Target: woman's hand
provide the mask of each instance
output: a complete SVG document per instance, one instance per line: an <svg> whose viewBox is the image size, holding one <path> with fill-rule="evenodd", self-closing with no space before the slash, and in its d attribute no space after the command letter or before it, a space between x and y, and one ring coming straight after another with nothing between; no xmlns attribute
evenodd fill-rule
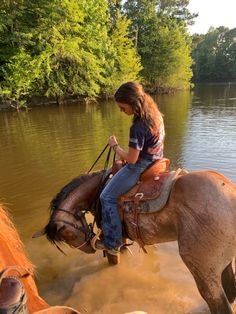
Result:
<svg viewBox="0 0 236 314"><path fill-rule="evenodd" d="M112 147L117 144L118 144L116 137L113 135L109 137L108 142L109 146Z"/></svg>
<svg viewBox="0 0 236 314"><path fill-rule="evenodd" d="M124 160L125 160L129 163L134 164L137 162L139 155L140 151L130 147L129 148L128 152L124 151L118 144L116 137L113 135L109 137L108 142L109 146L113 148L116 153Z"/></svg>

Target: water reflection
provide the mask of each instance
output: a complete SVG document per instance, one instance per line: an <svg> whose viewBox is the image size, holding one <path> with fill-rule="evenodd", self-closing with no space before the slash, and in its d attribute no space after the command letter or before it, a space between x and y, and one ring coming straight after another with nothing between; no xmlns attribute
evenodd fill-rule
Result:
<svg viewBox="0 0 236 314"><path fill-rule="evenodd" d="M236 85L231 84L223 85L216 85L198 86L195 91L191 110L189 116L188 131L184 139L184 145L185 167L192 170L209 169L213 169L221 172L227 176L236 183L236 176L235 171L232 171L232 166L234 162L236 154L236 149L235 140L236 132L235 128L236 122L236 115L235 111L236 103Z"/></svg>
<svg viewBox="0 0 236 314"><path fill-rule="evenodd" d="M187 132L189 112L191 109L192 98L192 94L188 92L181 92L173 96L159 96L157 99L160 109L164 116L165 127L166 131L165 148L165 156L171 159L172 167L174 169L184 166L184 157L183 153L184 137Z"/></svg>
<svg viewBox="0 0 236 314"><path fill-rule="evenodd" d="M128 143L129 126L131 122L130 118L121 113L111 100L95 105L75 104L63 107L39 107L26 112L0 112L0 143L1 147L0 162L0 200L8 204L21 237L25 243L31 259L38 266L38 283L42 296L52 304L60 304L64 303L77 308L83 313L110 313L119 314L136 310L142 310L152 314L182 314L204 304L188 271L178 256L178 251L175 243L160 245L150 248L147 256L140 252L136 244L133 250L133 257L129 254L122 256L122 265L115 269L108 267L105 259L99 254L89 256L66 247L67 256L63 256L43 238L31 241L31 235L45 224L48 218L47 208L52 198L62 186L81 173L86 173L104 146L109 135L115 133L122 147L126 147ZM184 167L190 170L207 169L215 169L225 174L236 183L236 171L234 165L236 154L236 130L235 125L236 89L235 85L208 85L206 86L197 86L193 92L184 92L171 96L158 96L157 100L164 117L166 128L165 155L172 160L172 168ZM101 160L95 169L101 169L105 160Z"/></svg>
<svg viewBox="0 0 236 314"><path fill-rule="evenodd" d="M220 103L227 106L232 106L232 101L235 102L236 100L236 92L235 83L228 83L226 84L206 84L204 85L200 84L195 87L194 92L194 102L199 103L206 104L206 108L204 109L210 109L208 108L213 107L218 103Z"/></svg>

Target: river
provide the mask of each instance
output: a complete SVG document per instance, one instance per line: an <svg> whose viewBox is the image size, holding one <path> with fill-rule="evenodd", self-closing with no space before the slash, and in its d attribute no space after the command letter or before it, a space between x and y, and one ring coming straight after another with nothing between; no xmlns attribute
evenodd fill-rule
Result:
<svg viewBox="0 0 236 314"><path fill-rule="evenodd" d="M11 213L15 224L26 247L29 257L37 267L37 283L42 297L51 304L66 304L75 308L85 314L121 314L136 310L145 311L149 314L180 314L193 312L205 304L198 292L191 275L179 257L176 243L169 243L148 247L148 255L144 254L135 244L131 254L123 254L121 265L110 268L100 252L91 256L64 246L67 256L63 255L44 238L31 239L31 235L46 224L48 217L48 207L51 200L63 185L79 174L86 173L105 145L109 135L115 134L121 146L126 148L131 119L119 111L113 100L95 104L69 104L65 106L55 106L35 107L28 111L20 112L0 112L0 201L6 205ZM192 92L181 92L175 95L155 97L163 114L166 128L165 157L171 158L171 169L182 167L188 170L213 169L219 171L236 183L236 84L224 84L210 85L197 85ZM103 168L104 159L96 165L96 170Z"/></svg>

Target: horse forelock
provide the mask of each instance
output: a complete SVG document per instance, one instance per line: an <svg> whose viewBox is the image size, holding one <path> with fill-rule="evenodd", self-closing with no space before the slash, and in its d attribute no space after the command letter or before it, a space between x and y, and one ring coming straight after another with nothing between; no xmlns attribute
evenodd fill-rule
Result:
<svg viewBox="0 0 236 314"><path fill-rule="evenodd" d="M59 208L61 203L64 201L73 190L82 184L86 182L90 179L102 173L104 170L96 172L94 172L89 174L81 175L75 178L62 188L59 192L53 199L50 204L49 208L51 212L52 215L53 211Z"/></svg>
<svg viewBox="0 0 236 314"><path fill-rule="evenodd" d="M48 221L50 222L46 225L45 230L46 238L47 236L48 241L52 243L52 244L57 246L57 243L63 242L62 238L61 240L60 238L57 231L57 227L54 223L53 221Z"/></svg>
<svg viewBox="0 0 236 314"><path fill-rule="evenodd" d="M17 265L22 267L28 270L32 275L34 272L34 266L27 257L25 251L24 246L16 229L5 207L0 204L0 256L1 254L0 264L1 268L11 265Z"/></svg>

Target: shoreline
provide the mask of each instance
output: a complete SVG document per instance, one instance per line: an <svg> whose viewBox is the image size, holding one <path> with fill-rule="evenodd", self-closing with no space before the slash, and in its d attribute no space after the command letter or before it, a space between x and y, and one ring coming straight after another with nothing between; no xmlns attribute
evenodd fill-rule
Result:
<svg viewBox="0 0 236 314"><path fill-rule="evenodd" d="M89 99L85 97L80 96L76 95L72 96L56 97L36 96L32 96L26 104L27 105L19 107L13 104L10 100L4 100L4 97L0 95L0 112L3 111L29 110L35 107L55 105L59 106L61 105L73 103L77 102L80 103L95 103L101 100L105 100L110 99L113 97L103 94L96 97ZM181 90L170 88L144 87L146 92L151 95L172 95L176 93ZM229 81L231 82L225 81L227 82L194 82L192 87L190 86L189 90L193 90L196 85L235 85L236 81Z"/></svg>

